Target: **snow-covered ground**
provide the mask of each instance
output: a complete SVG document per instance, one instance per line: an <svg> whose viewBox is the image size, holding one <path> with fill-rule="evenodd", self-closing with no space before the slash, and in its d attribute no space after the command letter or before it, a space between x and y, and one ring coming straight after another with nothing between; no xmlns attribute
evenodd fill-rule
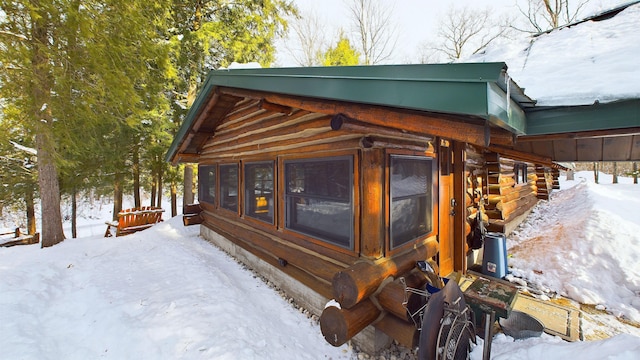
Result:
<svg viewBox="0 0 640 360"><path fill-rule="evenodd" d="M179 216L144 231L121 238L104 238L104 220L109 219L109 207L85 207L77 239L68 239L52 248L42 249L37 245L0 248L0 359L352 359L358 357L347 345L335 348L327 344L315 319L311 319L253 273L198 236L199 226L183 227ZM492 347L492 359L640 359L640 329L632 325L640 315L640 254L640 185L631 185L629 179L621 178L621 184L613 185L601 174L600 185L593 184L591 172L576 174L576 181L561 181L562 190L554 193L550 202L541 202L529 219L508 242L514 273L543 288L607 310L583 313L584 331L612 336L606 340L569 343L545 334L538 338L516 341L502 334L495 335ZM478 340L471 359L482 359L482 339ZM616 320L614 315L626 318L626 323Z"/></svg>

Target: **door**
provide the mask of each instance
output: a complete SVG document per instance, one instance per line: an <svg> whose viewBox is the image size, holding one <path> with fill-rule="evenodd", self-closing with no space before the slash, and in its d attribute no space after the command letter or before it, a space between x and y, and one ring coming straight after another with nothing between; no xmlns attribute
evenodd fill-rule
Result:
<svg viewBox="0 0 640 360"><path fill-rule="evenodd" d="M454 271L454 223L456 204L456 200L454 194L453 148L450 141L446 140L440 140L439 153L439 216L439 236L438 234L439 246L438 263L440 272L440 276L446 276Z"/></svg>

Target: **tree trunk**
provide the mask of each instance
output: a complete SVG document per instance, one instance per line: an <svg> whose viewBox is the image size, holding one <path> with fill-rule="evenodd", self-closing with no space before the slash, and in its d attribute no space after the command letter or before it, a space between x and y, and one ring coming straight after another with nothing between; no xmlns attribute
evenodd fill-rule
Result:
<svg viewBox="0 0 640 360"><path fill-rule="evenodd" d="M175 182L171 182L171 216L174 217L177 215L177 186Z"/></svg>
<svg viewBox="0 0 640 360"><path fill-rule="evenodd" d="M184 186L183 203L183 207L189 204L194 204L193 179L193 165L187 163L184 168Z"/></svg>
<svg viewBox="0 0 640 360"><path fill-rule="evenodd" d="M60 202L60 195L57 170L55 162L56 151L53 130L53 118L50 107L51 89L53 82L50 69L50 60L48 56L48 47L50 43L50 31L49 17L44 7L35 6L31 18L32 37L31 42L31 62L33 77L30 90L32 94L36 144L38 163L38 180L40 191L42 214L46 214L42 219L42 247L50 247L64 240Z"/></svg>
<svg viewBox="0 0 640 360"><path fill-rule="evenodd" d="M617 162L613 162L613 184L617 184L618 182L618 171Z"/></svg>
<svg viewBox="0 0 640 360"><path fill-rule="evenodd" d="M150 202L150 206L156 206L156 189L157 183L156 172L152 170L151 191Z"/></svg>
<svg viewBox="0 0 640 360"><path fill-rule="evenodd" d="M26 208L27 224L27 234L32 235L36 233L36 227L35 208L34 195L34 191L30 186L25 195Z"/></svg>
<svg viewBox="0 0 640 360"><path fill-rule="evenodd" d="M123 184L123 174L117 171L114 176L114 197L113 220L116 221L118 220L118 213L122 210L123 200L123 192L122 188Z"/></svg>
<svg viewBox="0 0 640 360"><path fill-rule="evenodd" d="M41 130L42 132L36 135L38 163L38 178L40 191L42 214L42 233L42 247L49 247L64 241L64 234L62 224L62 219L60 205L60 195L57 170L53 158L53 144L52 133L45 130ZM50 127L48 125L40 126L41 129Z"/></svg>
<svg viewBox="0 0 640 360"><path fill-rule="evenodd" d="M139 151L139 147L136 145L133 152L133 162L132 169L134 192L134 207L141 207L140 184L140 164Z"/></svg>
<svg viewBox="0 0 640 360"><path fill-rule="evenodd" d="M599 163L595 162L593 164L594 180L597 185L599 182L599 173L598 164Z"/></svg>
<svg viewBox="0 0 640 360"><path fill-rule="evenodd" d="M157 177L157 205L158 207L162 207L162 194L163 182L162 184L163 176L163 171L162 167L159 167Z"/></svg>
<svg viewBox="0 0 640 360"><path fill-rule="evenodd" d="M635 162L633 162L633 176L634 180L633 182L634 184L638 184L638 170L637 163Z"/></svg>
<svg viewBox="0 0 640 360"><path fill-rule="evenodd" d="M72 215L71 219L72 223L72 238L77 238L77 192L75 186L72 191Z"/></svg>

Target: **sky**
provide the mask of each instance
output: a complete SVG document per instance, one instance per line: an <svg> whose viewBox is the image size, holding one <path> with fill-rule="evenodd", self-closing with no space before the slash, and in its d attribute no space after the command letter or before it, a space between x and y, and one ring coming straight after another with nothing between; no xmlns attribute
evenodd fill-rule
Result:
<svg viewBox="0 0 640 360"><path fill-rule="evenodd" d="M418 62L420 53L419 49L423 43L435 41L439 21L447 12L451 6L460 7L467 6L478 9L492 8L495 13L504 13L513 15L519 12L516 1L522 4L527 3L523 0L378 0L393 7L394 21L398 26L398 42L392 58L389 63L403 64L413 62ZM328 38L337 38L338 29L342 28L350 32L350 22L348 8L345 4L346 0L293 0L303 14L309 12L317 14L321 21L327 25L326 32ZM586 16L594 12L619 4L629 2L625 0L590 0L584 12ZM294 60L284 48L282 40L277 43L278 53L275 66L285 67L290 66L297 66Z"/></svg>
<svg viewBox="0 0 640 360"><path fill-rule="evenodd" d="M128 236L104 238L104 220L110 218L111 203L79 201L79 238L67 240L50 248L42 249L37 245L0 248L0 360L168 359L279 359L358 359L348 344L334 348L324 340L316 318L311 318L258 276L200 237L199 225L184 227L180 216L169 218L151 228ZM640 206L640 185L633 185L631 178L620 178L620 184L611 184L611 175L600 174L600 184L593 183L593 172L577 172L574 182L560 178L561 190L552 192L551 201L541 201L529 218L507 241L511 273L522 277L519 282L588 303L600 310L582 313L583 332L588 339L606 337L602 340L567 342L546 333L539 337L515 341L501 332L492 341L492 360L550 360L576 358L583 360L636 360L640 358L640 328L617 320L616 316L638 322L640 317L640 218L633 215ZM472 349L471 360L482 360L483 339L477 338L478 344ZM68 236L70 225L67 221L63 226ZM124 205L129 207L133 200L127 199Z"/></svg>

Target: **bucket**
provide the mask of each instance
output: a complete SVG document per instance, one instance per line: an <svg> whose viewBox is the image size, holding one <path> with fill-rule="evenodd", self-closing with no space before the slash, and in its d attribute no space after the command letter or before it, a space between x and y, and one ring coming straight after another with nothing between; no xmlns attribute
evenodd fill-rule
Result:
<svg viewBox="0 0 640 360"><path fill-rule="evenodd" d="M503 233L490 232L485 235L484 242L484 249L482 265L482 274L498 278L503 278L507 273L507 260L506 237Z"/></svg>
<svg viewBox="0 0 640 360"><path fill-rule="evenodd" d="M440 291L441 289L432 285L428 282L427 281L426 287L426 291L430 294L435 294L435 293ZM441 278L445 286L448 283L449 279L447 278Z"/></svg>

